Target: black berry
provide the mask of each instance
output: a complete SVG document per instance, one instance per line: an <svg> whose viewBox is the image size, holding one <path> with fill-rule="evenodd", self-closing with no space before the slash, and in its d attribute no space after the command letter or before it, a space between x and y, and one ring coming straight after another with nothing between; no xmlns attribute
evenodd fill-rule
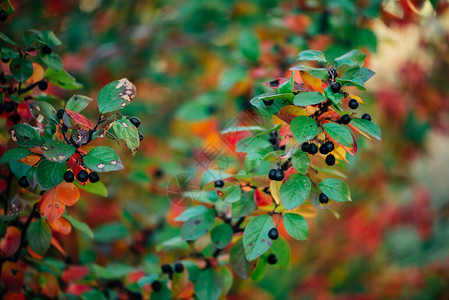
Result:
<svg viewBox="0 0 449 300"><path fill-rule="evenodd" d="M4 104L4 108L5 112L9 113L13 111L15 107L15 104L11 101L6 101Z"/></svg>
<svg viewBox="0 0 449 300"><path fill-rule="evenodd" d="M217 111L217 107L214 105L208 105L206 109L208 114L213 114Z"/></svg>
<svg viewBox="0 0 449 300"><path fill-rule="evenodd" d="M349 108L353 109L357 109L359 105L358 101L355 99L351 99L348 104Z"/></svg>
<svg viewBox="0 0 449 300"><path fill-rule="evenodd" d="M333 142L329 141L328 141L324 144L328 151L328 153L332 152L334 150L334 146Z"/></svg>
<svg viewBox="0 0 449 300"><path fill-rule="evenodd" d="M286 149L286 145L283 145L278 148L281 150L285 150Z"/></svg>
<svg viewBox="0 0 449 300"><path fill-rule="evenodd" d="M361 118L366 120L371 121L371 117L368 113L364 113L366 114L363 114Z"/></svg>
<svg viewBox="0 0 449 300"><path fill-rule="evenodd" d="M99 181L100 177L99 177L98 173L93 171L94 172L89 173L89 180L91 183L95 183Z"/></svg>
<svg viewBox="0 0 449 300"><path fill-rule="evenodd" d="M301 150L304 152L308 152L309 150L309 148L310 144L308 143L303 143L301 146Z"/></svg>
<svg viewBox="0 0 449 300"><path fill-rule="evenodd" d="M340 121L342 124L346 124L350 123L351 119L350 115L346 114L345 113L342 117L341 115Z"/></svg>
<svg viewBox="0 0 449 300"><path fill-rule="evenodd" d="M26 177L27 176L22 176L19 180L18 182L19 186L25 188L29 186L29 183Z"/></svg>
<svg viewBox="0 0 449 300"><path fill-rule="evenodd" d="M268 141L273 145L275 145L277 142L277 138L274 136L270 136L269 140Z"/></svg>
<svg viewBox="0 0 449 300"><path fill-rule="evenodd" d="M8 17L7 13L3 10L0 10L0 21L4 22L6 21Z"/></svg>
<svg viewBox="0 0 449 300"><path fill-rule="evenodd" d="M284 172L280 169L278 169L274 174L274 180L278 181L282 181L283 180L285 175L284 176Z"/></svg>
<svg viewBox="0 0 449 300"><path fill-rule="evenodd" d="M142 133L140 132L138 133L139 137L139 140L142 141L144 137Z"/></svg>
<svg viewBox="0 0 449 300"><path fill-rule="evenodd" d="M327 154L325 161L328 166L331 166L335 164L335 156L331 154L329 154L328 156Z"/></svg>
<svg viewBox="0 0 449 300"><path fill-rule="evenodd" d="M137 128L141 125L141 121L136 117L133 117L128 120Z"/></svg>
<svg viewBox="0 0 449 300"><path fill-rule="evenodd" d="M18 122L22 119L21 118L18 114L14 114L10 116L9 119L13 124L15 124L20 123Z"/></svg>
<svg viewBox="0 0 449 300"><path fill-rule="evenodd" d="M309 146L309 148L308 153L312 155L316 154L318 152L318 148L316 144L312 143Z"/></svg>
<svg viewBox="0 0 449 300"><path fill-rule="evenodd" d="M182 273L184 271L184 267L182 263L175 263L174 268L175 272L180 273Z"/></svg>
<svg viewBox="0 0 449 300"><path fill-rule="evenodd" d="M274 254L270 254L269 256L268 254L267 260L270 265L273 265L277 263L277 259L275 255Z"/></svg>
<svg viewBox="0 0 449 300"><path fill-rule="evenodd" d="M337 93L339 92L341 88L341 84L339 82L335 82L331 84L331 90L333 93Z"/></svg>
<svg viewBox="0 0 449 300"><path fill-rule="evenodd" d="M322 144L319 149L319 152L324 155L328 154L329 152L329 151L325 144Z"/></svg>
<svg viewBox="0 0 449 300"><path fill-rule="evenodd" d="M224 184L223 180L217 180L214 182L214 186L217 188L220 188L224 186Z"/></svg>
<svg viewBox="0 0 449 300"><path fill-rule="evenodd" d="M279 235L279 232L277 228L271 228L268 234L269 238L273 240L274 240L278 239Z"/></svg>
<svg viewBox="0 0 449 300"><path fill-rule="evenodd" d="M156 178L161 178L163 175L163 171L161 169L157 169L154 174Z"/></svg>
<svg viewBox="0 0 449 300"><path fill-rule="evenodd" d="M275 175L277 170L275 169L271 169L269 172L268 176L270 180L275 180Z"/></svg>
<svg viewBox="0 0 449 300"><path fill-rule="evenodd" d="M329 198L323 193L322 192L319 196L319 202L322 204L327 204L329 202Z"/></svg>
<svg viewBox="0 0 449 300"><path fill-rule="evenodd" d="M161 266L161 269L163 273L167 273L168 274L173 273L173 271L172 267L168 264L165 264Z"/></svg>
<svg viewBox="0 0 449 300"><path fill-rule="evenodd" d="M88 172L85 170L81 170L77 175L76 177L79 182L86 182L88 180L89 176Z"/></svg>
<svg viewBox="0 0 449 300"><path fill-rule="evenodd" d="M65 112L65 110L63 109L59 109L56 114L56 116L60 119L62 119Z"/></svg>
<svg viewBox="0 0 449 300"><path fill-rule="evenodd" d="M157 281L155 281L151 284L152 290L157 292L158 291L160 290L162 286L161 282L156 280Z"/></svg>
<svg viewBox="0 0 449 300"><path fill-rule="evenodd" d="M269 106L273 104L274 100L263 100L263 103L267 106Z"/></svg>
<svg viewBox="0 0 449 300"><path fill-rule="evenodd" d="M47 89L48 87L48 83L45 81L40 81L38 84L38 88L43 91Z"/></svg>
<svg viewBox="0 0 449 300"><path fill-rule="evenodd" d="M44 45L41 50L43 54L47 55L51 54L53 50L52 49L52 48L46 45Z"/></svg>
<svg viewBox="0 0 449 300"><path fill-rule="evenodd" d="M2 59L0 60L4 63L7 63L11 60L8 58L6 59Z"/></svg>
<svg viewBox="0 0 449 300"><path fill-rule="evenodd" d="M68 182L69 183L73 182L74 180L74 174L71 170L67 170L64 174L64 181Z"/></svg>

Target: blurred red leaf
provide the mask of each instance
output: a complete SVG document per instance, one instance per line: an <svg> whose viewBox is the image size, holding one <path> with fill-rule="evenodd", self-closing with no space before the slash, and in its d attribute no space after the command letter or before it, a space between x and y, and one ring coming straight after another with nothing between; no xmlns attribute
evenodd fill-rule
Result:
<svg viewBox="0 0 449 300"><path fill-rule="evenodd" d="M21 239L21 232L17 228L13 226L9 226L7 229L5 237L0 241L0 249L6 257L12 256L15 252L16 253L19 248Z"/></svg>

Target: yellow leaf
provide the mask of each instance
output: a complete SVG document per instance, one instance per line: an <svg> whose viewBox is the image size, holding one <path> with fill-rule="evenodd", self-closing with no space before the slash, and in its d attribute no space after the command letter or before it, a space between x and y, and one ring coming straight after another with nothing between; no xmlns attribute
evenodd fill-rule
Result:
<svg viewBox="0 0 449 300"><path fill-rule="evenodd" d="M272 180L270 183L270 191L272 196L274 200L277 205L280 205L280 198L279 194L280 186L282 185L282 181L278 181Z"/></svg>
<svg viewBox="0 0 449 300"><path fill-rule="evenodd" d="M364 103L362 99L358 96L356 95L350 94L350 98L353 99L357 100L359 103L359 104L363 104L364 106Z"/></svg>
<svg viewBox="0 0 449 300"><path fill-rule="evenodd" d="M316 91L322 93L324 92L324 90L322 86L322 81L319 79L310 75L309 73L302 71L300 71L300 74L303 81L306 86L309 90L310 91Z"/></svg>
<svg viewBox="0 0 449 300"><path fill-rule="evenodd" d="M339 160L343 160L348 163L349 163L346 158L346 150L341 147L337 147L332 153L335 157L335 158Z"/></svg>

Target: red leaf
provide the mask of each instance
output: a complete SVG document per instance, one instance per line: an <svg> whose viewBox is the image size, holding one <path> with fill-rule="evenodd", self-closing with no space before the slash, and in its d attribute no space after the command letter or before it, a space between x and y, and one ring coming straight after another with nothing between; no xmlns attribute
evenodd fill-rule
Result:
<svg viewBox="0 0 449 300"><path fill-rule="evenodd" d="M92 129L92 127L88 119L81 114L76 112L71 111L66 109L66 112L76 124L81 125L88 128L88 129Z"/></svg>
<svg viewBox="0 0 449 300"><path fill-rule="evenodd" d="M264 206L271 205L273 202L271 195L267 194L261 190L257 189L256 191L255 189L254 198L255 204L260 207L260 206Z"/></svg>
<svg viewBox="0 0 449 300"><path fill-rule="evenodd" d="M55 231L65 235L68 235L71 231L72 227L71 224L64 218L62 217L58 219L51 223L49 223L50 227Z"/></svg>
<svg viewBox="0 0 449 300"><path fill-rule="evenodd" d="M17 263L9 261L5 261L2 266L1 279L2 282L8 290L18 293L20 293L23 285L24 279L24 271L22 267Z"/></svg>
<svg viewBox="0 0 449 300"><path fill-rule="evenodd" d="M17 293L11 291L7 291L4 295L2 299L3 300L25 300L25 296L24 296L23 292Z"/></svg>
<svg viewBox="0 0 449 300"><path fill-rule="evenodd" d="M55 248L56 248L65 256L66 256L66 252L65 251L57 240L53 237L52 236L51 243Z"/></svg>
<svg viewBox="0 0 449 300"><path fill-rule="evenodd" d="M65 204L60 201L59 200L57 195L56 192L57 187L55 187L45 193L40 203L40 212L42 216L46 217L49 223L53 223L54 222L62 216L65 210Z"/></svg>
<svg viewBox="0 0 449 300"><path fill-rule="evenodd" d="M71 266L64 270L61 277L63 281L67 282L71 282L76 281L82 279L88 275L90 271L88 267L79 265L80 266Z"/></svg>
<svg viewBox="0 0 449 300"><path fill-rule="evenodd" d="M21 237L21 233L16 227L10 226L7 229L5 237L1 240L0 245L0 249L6 257L12 256L12 255L16 253L19 248L20 244Z"/></svg>
<svg viewBox="0 0 449 300"><path fill-rule="evenodd" d="M86 285L76 284L70 284L66 290L65 292L71 294L73 294L77 296L81 296L84 293L91 290L92 288Z"/></svg>
<svg viewBox="0 0 449 300"><path fill-rule="evenodd" d="M27 246L27 250L32 257L36 259L43 259L43 256L41 256L33 251L29 245Z"/></svg>

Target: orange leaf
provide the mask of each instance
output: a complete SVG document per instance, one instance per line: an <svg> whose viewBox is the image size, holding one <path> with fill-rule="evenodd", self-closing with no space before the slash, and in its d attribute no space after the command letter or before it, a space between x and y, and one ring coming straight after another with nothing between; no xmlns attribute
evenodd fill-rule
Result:
<svg viewBox="0 0 449 300"><path fill-rule="evenodd" d="M334 121L336 121L340 119L341 118L340 114L335 111L331 110L329 111L324 113L318 117L318 121L320 121L326 119L330 119Z"/></svg>
<svg viewBox="0 0 449 300"><path fill-rule="evenodd" d="M55 187L48 191L43 197L40 203L40 212L42 216L46 217L49 223L52 223L61 217L65 210L65 204L59 201L56 192L57 187Z"/></svg>
<svg viewBox="0 0 449 300"><path fill-rule="evenodd" d="M269 205L273 203L273 201L272 197L264 192L260 189L256 189L254 195L254 200L256 205L259 206L265 206Z"/></svg>
<svg viewBox="0 0 449 300"><path fill-rule="evenodd" d="M78 266L71 266L64 270L61 277L63 281L67 282L71 282L76 281L82 279L87 276L90 272L89 268L85 266L80 265Z"/></svg>
<svg viewBox="0 0 449 300"><path fill-rule="evenodd" d="M68 183L64 181L61 183L55 188L56 192L56 196L60 202L68 206L72 206L72 205L76 204L79 199L80 193L79 189L72 183Z"/></svg>
<svg viewBox="0 0 449 300"><path fill-rule="evenodd" d="M41 256L33 251L28 244L27 249L28 251L31 256L36 259L43 259L43 256Z"/></svg>
<svg viewBox="0 0 449 300"><path fill-rule="evenodd" d="M371 137L370 137L366 134L354 126L350 124L347 124L347 126L351 128L354 132L355 134L359 133L361 134L370 140L371 140Z"/></svg>
<svg viewBox="0 0 449 300"><path fill-rule="evenodd" d="M300 74L303 81L305 85L308 89L310 91L316 91L322 93L324 92L324 90L322 86L322 80L319 79L310 75L309 73L302 71L300 71Z"/></svg>
<svg viewBox="0 0 449 300"><path fill-rule="evenodd" d="M72 225L64 218L62 217L58 219L51 223L49 223L50 227L55 231L66 235L70 233L72 228Z"/></svg>
<svg viewBox="0 0 449 300"><path fill-rule="evenodd" d="M36 164L42 157L42 156L35 154L31 154L19 160L19 162L21 162L27 165L31 165L32 166Z"/></svg>
<svg viewBox="0 0 449 300"><path fill-rule="evenodd" d="M57 240L53 237L52 236L51 243L55 248L56 248L65 256L66 256L66 252L65 251Z"/></svg>
<svg viewBox="0 0 449 300"><path fill-rule="evenodd" d="M45 280L39 280L39 281L44 283L41 285L41 293L46 296L50 298L56 298L60 290L60 288L57 280L55 276L50 273L41 273L38 275L40 279L42 276Z"/></svg>
<svg viewBox="0 0 449 300"><path fill-rule="evenodd" d="M293 105L289 105L285 106L278 112L277 117L285 122L285 123L290 124L293 119L299 116L307 116L307 112L303 109L297 106Z"/></svg>
<svg viewBox="0 0 449 300"><path fill-rule="evenodd" d="M43 68L38 64L36 63L32 63L33 67L33 73L31 77L29 78L28 78L26 82L32 84L42 80L44 78L45 72Z"/></svg>
<svg viewBox="0 0 449 300"><path fill-rule="evenodd" d="M1 272L1 280L4 285L7 289L16 293L20 293L23 285L24 279L24 271L22 267L17 263L10 261L4 261Z"/></svg>
<svg viewBox="0 0 449 300"><path fill-rule="evenodd" d="M13 226L9 226L7 229L5 237L0 241L0 249L6 257L12 256L15 252L16 253L19 248L21 239L21 233L17 228Z"/></svg>

